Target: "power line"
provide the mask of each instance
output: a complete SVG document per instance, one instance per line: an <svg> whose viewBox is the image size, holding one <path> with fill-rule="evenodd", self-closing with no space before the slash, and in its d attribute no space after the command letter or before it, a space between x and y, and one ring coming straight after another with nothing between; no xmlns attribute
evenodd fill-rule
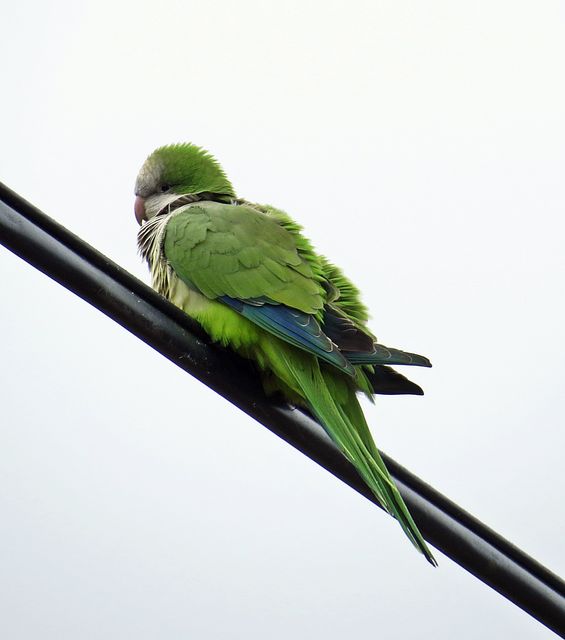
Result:
<svg viewBox="0 0 565 640"><path fill-rule="evenodd" d="M0 183L0 242L17 255L104 313L173 362L211 388L374 503L375 498L354 469L315 421L306 414L266 397L251 365L237 356L210 343L201 328L186 315L133 276ZM440 551L558 634L565 638L565 584L560 578L387 456L382 456L424 537Z"/></svg>

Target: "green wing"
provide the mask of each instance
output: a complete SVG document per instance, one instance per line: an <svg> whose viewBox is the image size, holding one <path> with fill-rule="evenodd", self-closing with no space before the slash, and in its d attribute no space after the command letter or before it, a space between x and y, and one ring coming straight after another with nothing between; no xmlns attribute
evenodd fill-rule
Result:
<svg viewBox="0 0 565 640"><path fill-rule="evenodd" d="M179 277L191 287L212 299L216 299L235 310L255 324L289 343L313 354L354 377L355 369L328 336L323 332L317 319L322 316L325 299L325 290L311 263L300 254L293 236L273 219L252 207L241 205L237 206L203 201L197 205L189 205L171 219L167 225L164 244L165 256Z"/></svg>
<svg viewBox="0 0 565 640"><path fill-rule="evenodd" d="M189 205L171 219L167 226L164 247L165 254L172 267L183 280L192 285L206 296L213 299L225 296L240 300L277 303L314 315L321 313L325 302L325 292L320 281L316 279L310 265L299 255L293 236L274 220L249 206L236 206L210 202L203 202L196 205Z"/></svg>

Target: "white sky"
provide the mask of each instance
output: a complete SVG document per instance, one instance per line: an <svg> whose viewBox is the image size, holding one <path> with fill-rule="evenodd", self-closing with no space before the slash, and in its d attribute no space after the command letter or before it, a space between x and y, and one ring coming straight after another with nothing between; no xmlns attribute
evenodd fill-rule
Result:
<svg viewBox="0 0 565 640"><path fill-rule="evenodd" d="M378 444L395 458L559 574L565 569L563 491L565 327L564 287L565 43L563 3L557 1L421 2L169 2L18 2L3 8L0 179L136 275L149 280L136 254L132 190L138 168L154 146L187 139L210 149L224 165L241 196L285 208L303 224L309 237L359 284L374 315L372 326L384 343L429 355L435 368L410 374L427 390L424 398L383 398L366 411ZM394 521L83 302L2 249L2 427L0 431L0 635L13 640L33 638L350 638L551 638L552 634L443 556L436 571L413 551Z"/></svg>

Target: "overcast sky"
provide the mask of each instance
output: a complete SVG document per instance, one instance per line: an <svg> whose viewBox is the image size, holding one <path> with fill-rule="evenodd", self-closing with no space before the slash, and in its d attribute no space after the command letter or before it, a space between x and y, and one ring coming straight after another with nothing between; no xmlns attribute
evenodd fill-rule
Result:
<svg viewBox="0 0 565 640"><path fill-rule="evenodd" d="M409 372L425 388L426 396L381 398L366 412L377 442L385 451L557 573L565 571L563 478L565 370L564 325L565 20L562 1L370 1L45 2L23 0L3 7L0 49L3 84L0 126L0 180L145 281L148 276L136 253L133 185L138 168L154 146L188 140L210 149L224 165L240 196L280 206L299 220L319 250L333 258L361 288L373 315L371 326L384 343L429 355L435 368ZM549 639L553 634L439 553L435 571L413 550L393 520L101 314L5 250L0 250L0 271L3 282L0 459L0 635L9 639L206 638L459 638Z"/></svg>

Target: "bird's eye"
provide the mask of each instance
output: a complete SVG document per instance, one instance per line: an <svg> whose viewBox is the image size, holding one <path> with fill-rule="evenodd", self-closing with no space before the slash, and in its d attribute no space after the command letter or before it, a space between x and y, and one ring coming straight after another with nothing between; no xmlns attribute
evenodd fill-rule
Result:
<svg viewBox="0 0 565 640"><path fill-rule="evenodd" d="M162 184L160 188L161 192L166 192L170 189L170 185L166 184Z"/></svg>

